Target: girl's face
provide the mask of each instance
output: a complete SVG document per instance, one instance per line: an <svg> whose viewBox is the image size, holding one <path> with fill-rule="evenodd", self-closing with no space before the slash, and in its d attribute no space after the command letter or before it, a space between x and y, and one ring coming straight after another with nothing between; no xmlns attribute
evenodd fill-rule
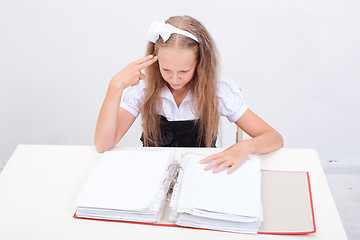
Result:
<svg viewBox="0 0 360 240"><path fill-rule="evenodd" d="M160 48L157 55L161 74L164 79L168 84L171 90L187 90L186 87L191 80L194 74L197 65L196 56L192 50L188 49L180 49L175 47L173 48Z"/></svg>

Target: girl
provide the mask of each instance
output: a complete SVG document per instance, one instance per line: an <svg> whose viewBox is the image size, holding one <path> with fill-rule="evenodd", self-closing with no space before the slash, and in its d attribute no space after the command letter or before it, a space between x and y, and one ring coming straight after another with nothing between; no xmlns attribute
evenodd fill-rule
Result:
<svg viewBox="0 0 360 240"><path fill-rule="evenodd" d="M190 16L174 16L163 22L154 22L149 29L148 37L147 56L129 64L111 79L105 99L99 114L95 136L95 145L98 152L109 150L118 143L133 123L137 116L141 113L143 130L141 138L144 146L205 147L214 147L218 131L219 116L225 116L246 132L252 139L241 141L221 152L207 157L200 163L209 163L204 170L214 169L214 174L228 167L229 175L252 153L257 154L271 152L284 146L282 136L248 108L243 101L240 91L234 83L218 76L218 64L216 48L212 38L202 24ZM146 77L140 70L145 69Z"/></svg>

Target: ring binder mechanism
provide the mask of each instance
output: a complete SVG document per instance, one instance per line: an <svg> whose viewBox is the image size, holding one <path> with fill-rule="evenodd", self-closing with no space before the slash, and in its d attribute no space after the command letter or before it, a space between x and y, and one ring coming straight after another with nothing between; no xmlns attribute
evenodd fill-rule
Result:
<svg viewBox="0 0 360 240"><path fill-rule="evenodd" d="M173 211L171 210L176 206L177 202L178 196L179 191L180 183L182 179L183 173L183 169L179 163L179 167L177 168L177 172L176 179L177 179L172 189L172 191L169 206L171 208L170 215L170 220L171 220L175 221L176 217L177 214Z"/></svg>
<svg viewBox="0 0 360 240"><path fill-rule="evenodd" d="M273 171L264 171L262 174L266 180L261 180L260 160L257 156L248 158L235 172L229 175L224 171L214 174L210 171L204 171L204 166L198 162L206 156L190 153L183 155L180 162L175 161L174 150L132 150L128 151L110 151L103 154L89 177L76 202L77 210L74 217L78 218L147 223L165 226L177 226L216 230L242 233L303 234L316 232L312 204L309 178L306 172L287 172L283 174ZM291 195L296 197L291 199L299 209L295 214L287 201L290 189L295 189ZM277 191L278 196L274 197L271 193L284 183L293 185L285 186ZM262 207L263 203L265 207L264 216ZM262 225L263 218L267 224ZM284 211L287 203L289 206ZM284 202L279 201L284 198ZM271 209L266 208L271 205Z"/></svg>
<svg viewBox="0 0 360 240"><path fill-rule="evenodd" d="M172 197L174 192L174 187L176 184L178 179L179 171L183 170L182 169L181 165L178 163L172 163L172 165L171 163L167 169L169 172L170 168L172 168L174 169L173 174L173 176L169 178L164 179L164 184L167 180L171 180L171 185L170 183L169 190L167 195L167 199L168 201L171 200Z"/></svg>
<svg viewBox="0 0 360 240"><path fill-rule="evenodd" d="M170 180L174 183L176 183L176 179L175 178L171 178L167 177L169 178L164 179L163 184L167 183L165 182L169 180Z"/></svg>
<svg viewBox="0 0 360 240"><path fill-rule="evenodd" d="M168 170L172 167L173 167L177 168L175 169L182 168L180 164L178 163L172 163L168 166L167 170Z"/></svg>

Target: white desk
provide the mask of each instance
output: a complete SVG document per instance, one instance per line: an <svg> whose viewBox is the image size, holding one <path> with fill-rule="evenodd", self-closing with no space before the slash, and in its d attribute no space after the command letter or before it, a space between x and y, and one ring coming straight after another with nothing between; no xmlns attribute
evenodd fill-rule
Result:
<svg viewBox="0 0 360 240"><path fill-rule="evenodd" d="M316 151L312 149L282 149L273 153L262 155L262 169L275 170L295 170L308 171L310 175L317 232L309 235L271 235L261 234L257 235L241 234L173 227L168 227L74 219L75 208L74 204L87 178L100 156L92 146L55 146L33 145L19 145L0 176L0 240L23 239L49 240L59 239L63 240L74 239L179 239L303 239L343 240L347 238L318 157ZM177 156L184 152L195 151L212 153L222 149L177 149Z"/></svg>

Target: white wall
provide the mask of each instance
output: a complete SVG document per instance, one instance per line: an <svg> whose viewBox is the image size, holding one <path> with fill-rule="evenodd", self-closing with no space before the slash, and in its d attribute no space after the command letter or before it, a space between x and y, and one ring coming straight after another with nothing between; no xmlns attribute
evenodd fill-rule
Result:
<svg viewBox="0 0 360 240"><path fill-rule="evenodd" d="M358 94L360 77L360 2L353 0L289 1L285 0L269 1L250 0L246 1L195 1L191 0L171 1L166 0L150 1L72 1L19 0L0 2L0 90L0 159L8 159L17 144L92 144L97 115L106 91L110 78L128 63L145 55L145 34L151 21L165 19L171 15L188 14L200 20L208 29L217 43L222 57L222 73L237 82L243 90L248 105L259 115L284 135L285 147L316 148L322 160L339 159L359 160L360 152L360 98ZM128 133L122 144L141 146L139 139L141 129L138 122ZM227 146L233 142L235 128L229 129L225 126L223 130L223 145Z"/></svg>

